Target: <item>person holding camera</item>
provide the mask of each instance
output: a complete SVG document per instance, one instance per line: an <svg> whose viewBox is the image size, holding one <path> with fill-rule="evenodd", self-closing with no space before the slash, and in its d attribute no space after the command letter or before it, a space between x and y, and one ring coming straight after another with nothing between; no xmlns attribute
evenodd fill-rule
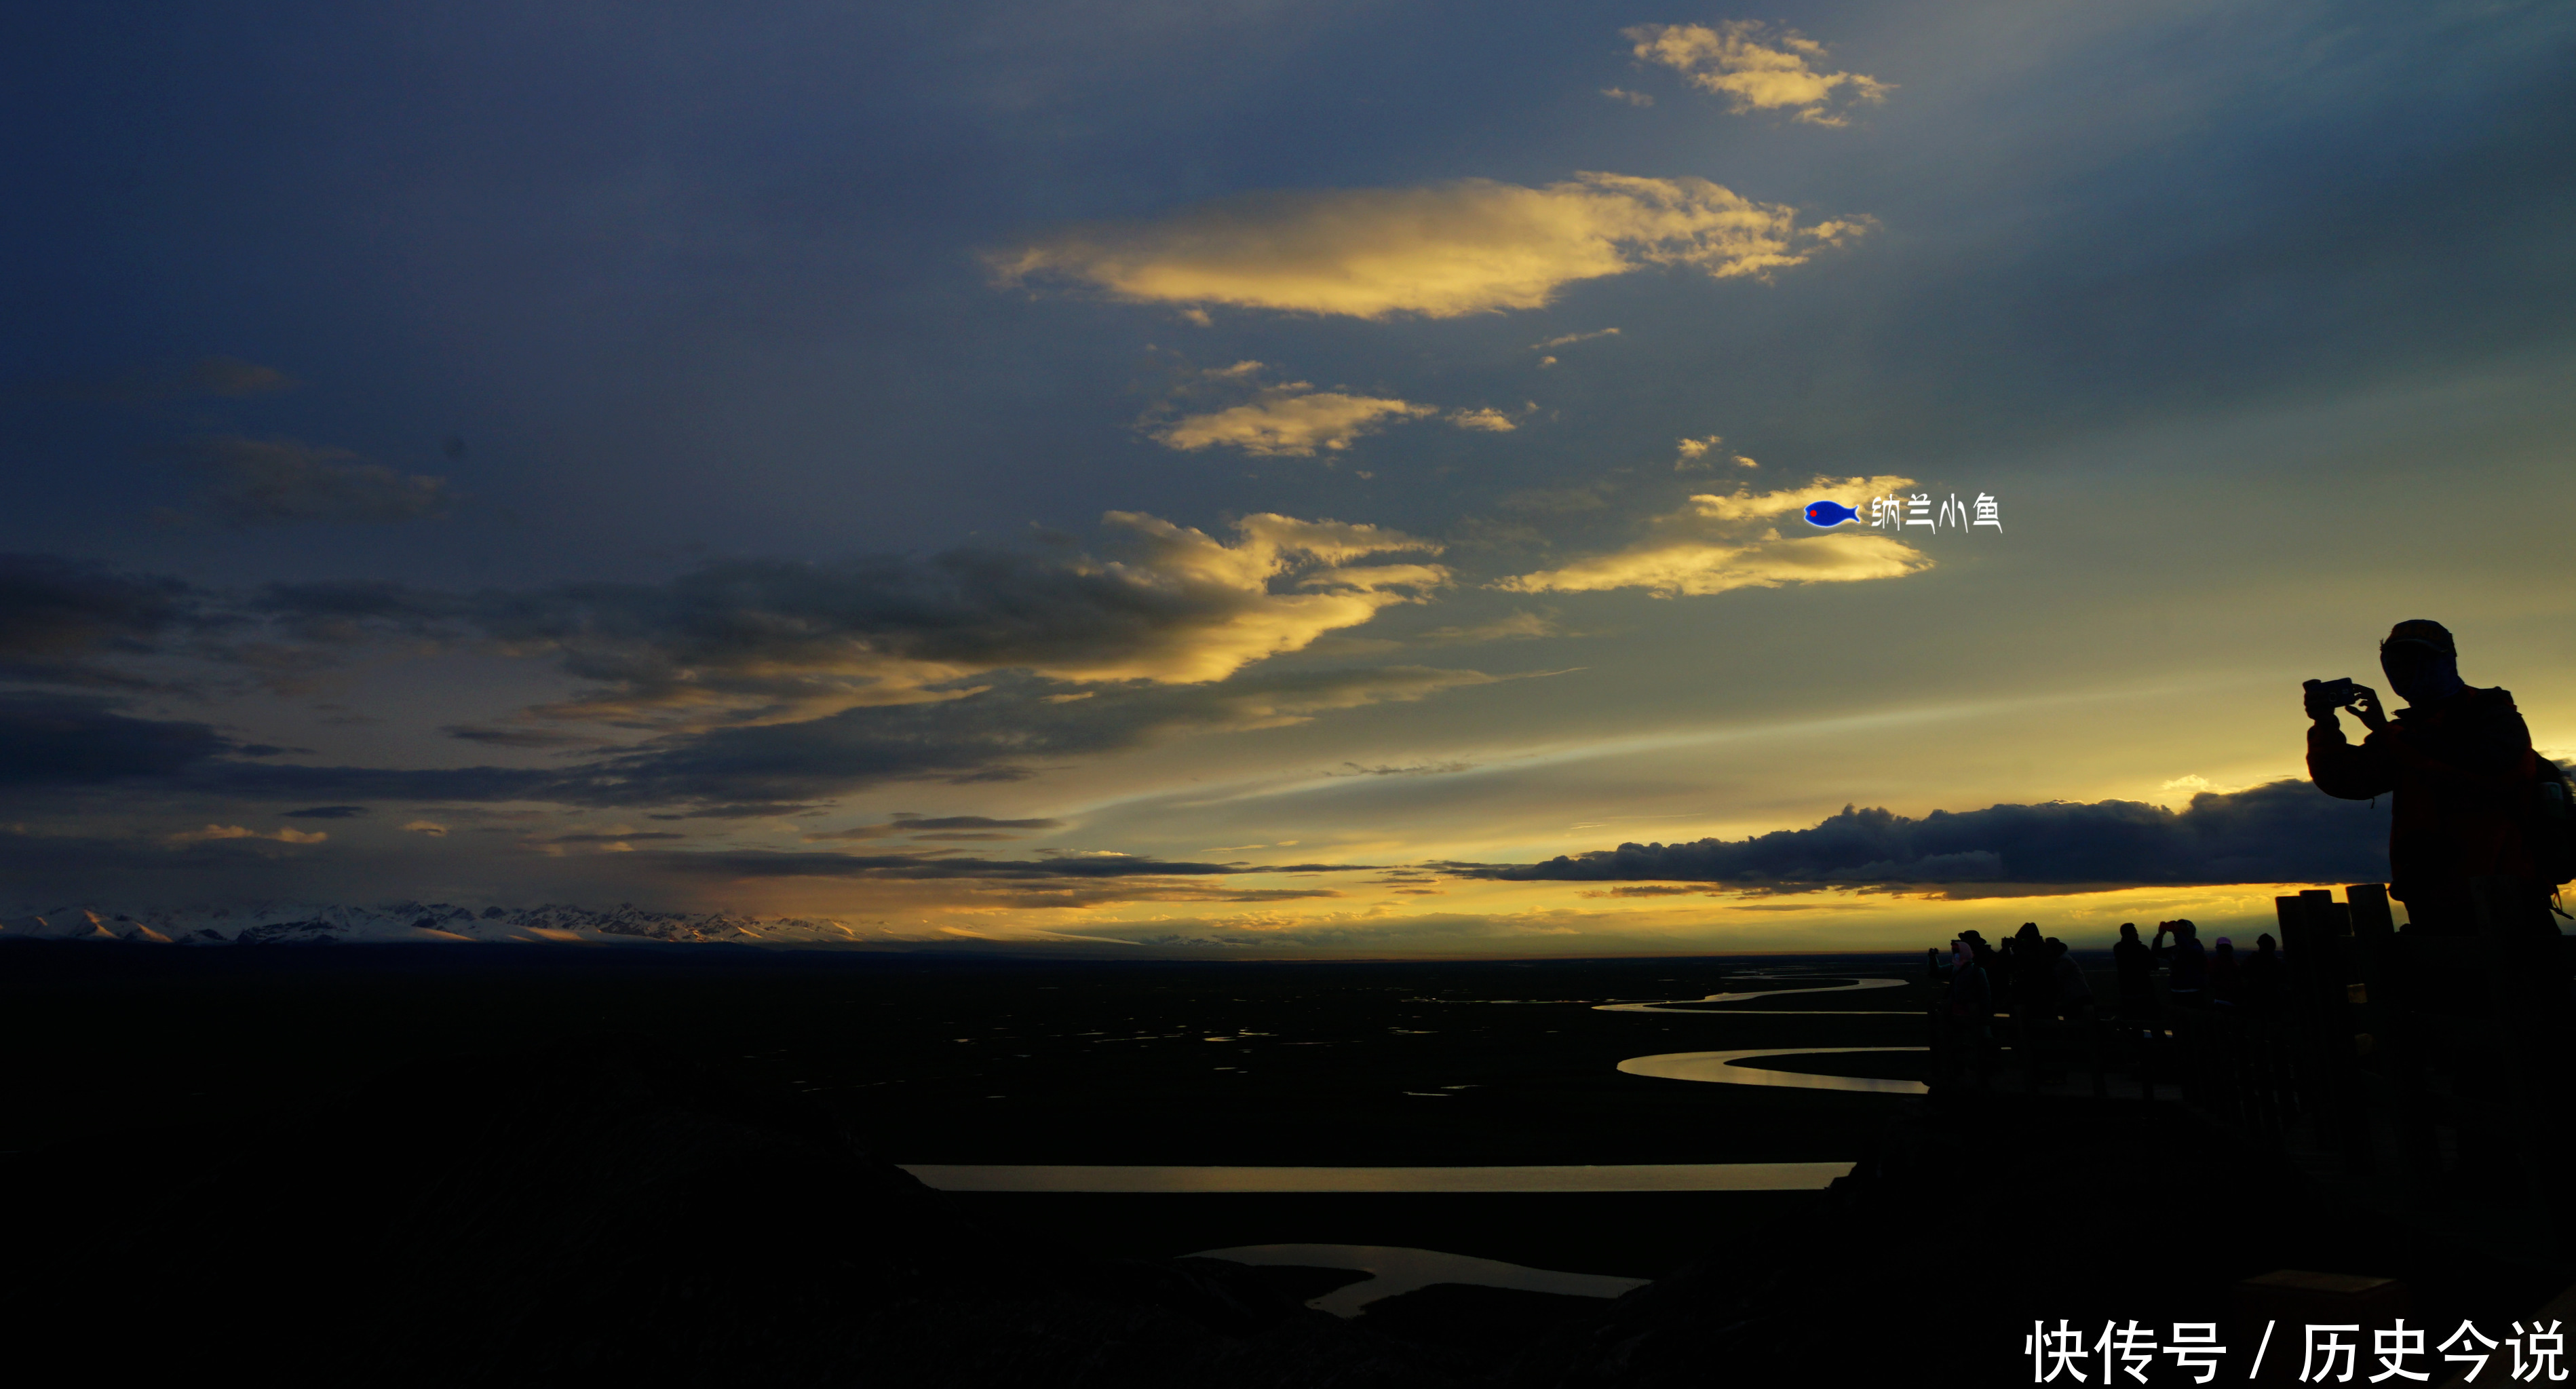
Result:
<svg viewBox="0 0 2576 1389"><path fill-rule="evenodd" d="M2390 718L2374 690L2347 679L2306 682L2308 766L2316 787L2343 800L2393 796L2389 847L2390 895L2406 903L2411 930L2451 936L2479 931L2472 878L2507 875L2529 885L2533 921L2543 925L2547 893L2517 812L2533 796L2539 767L2527 727L2507 690L2468 687L2457 672L2457 651L2451 632L2429 619L2398 622L2380 646L2381 669L2408 708ZM2337 717L2341 710L2350 710L2369 732L2359 746L2348 744Z"/></svg>
<svg viewBox="0 0 2576 1389"><path fill-rule="evenodd" d="M2153 947L2154 958L2167 967L2167 998L2172 1007L2195 1010L2203 1004L2207 973L2207 956L2197 938L2196 924L2188 919L2158 922ZM2174 938L2171 947L2164 943L2168 934Z"/></svg>

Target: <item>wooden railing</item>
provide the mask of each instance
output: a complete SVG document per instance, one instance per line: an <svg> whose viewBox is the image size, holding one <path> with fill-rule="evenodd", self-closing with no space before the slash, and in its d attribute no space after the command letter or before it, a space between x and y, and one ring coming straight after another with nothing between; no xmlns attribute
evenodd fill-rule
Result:
<svg viewBox="0 0 2576 1389"><path fill-rule="evenodd" d="M2246 1001L2167 1009L2153 1021L2086 1012L2061 1019L2023 1005L1994 1019L1991 1042L1965 1036L1932 1010L1936 1095L1956 1090L2099 1102L2173 1100L2326 1178L2342 1181L2389 1205L2432 1215L2520 1216L2513 1238L2547 1259L2576 1259L2576 1025L2571 1027L2570 961L2576 942L2560 935L2525 887L2505 879L2477 880L2475 934L2439 935L2394 927L2385 886L2368 883L2275 898L2287 996L2267 1010Z"/></svg>

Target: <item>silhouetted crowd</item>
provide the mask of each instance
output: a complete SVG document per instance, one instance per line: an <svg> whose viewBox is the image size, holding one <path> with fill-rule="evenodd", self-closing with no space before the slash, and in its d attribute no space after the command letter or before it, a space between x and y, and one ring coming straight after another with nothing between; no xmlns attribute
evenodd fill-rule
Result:
<svg viewBox="0 0 2576 1389"><path fill-rule="evenodd" d="M2143 1022L2164 1017L2168 1009L2230 1008L2268 1016L2280 1011L2288 984L2274 936L2258 935L2253 954L2243 956L2225 936L2204 949L2193 921L2158 922L2152 943L2142 939L2135 923L2123 923L2112 953L2118 977L2117 1018ZM2062 939L2041 936L2036 923L2024 923L2016 933L1993 945L1974 929L1961 932L1947 960L1931 951L1934 980L1949 982L1949 1013L1956 1018L1985 1018L2000 1013L2042 1021L2093 1017L2096 1003L2090 982ZM2159 971L2166 981L2161 998L2155 984Z"/></svg>
<svg viewBox="0 0 2576 1389"><path fill-rule="evenodd" d="M1969 1065L1982 1077L1996 1014L2013 1018L2025 1037L2029 1027L2059 1021L2092 1022L2098 1015L2151 1041L2162 1022L2179 1013L2224 1012L2261 1026L2282 1015L2287 995L2287 972L2273 935L2258 935L2251 955L2240 955L2227 937L2204 949L2193 921L2158 922L2152 939L2142 939L2135 923L2123 923L2112 953L2118 985L2114 1011L2099 1014L2091 982L2062 939L2042 936L2036 923L2026 923L1999 944L1989 944L1977 930L1962 931L1947 957L1927 951L1933 979L1950 984L1942 1007L1944 1066Z"/></svg>

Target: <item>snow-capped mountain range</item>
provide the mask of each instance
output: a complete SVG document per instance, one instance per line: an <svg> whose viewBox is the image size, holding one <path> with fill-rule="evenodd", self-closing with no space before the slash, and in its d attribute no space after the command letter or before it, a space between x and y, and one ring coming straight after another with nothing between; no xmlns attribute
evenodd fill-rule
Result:
<svg viewBox="0 0 2576 1389"><path fill-rule="evenodd" d="M408 902L372 906L290 903L133 913L71 907L0 920L0 942L19 939L111 941L183 945L480 942L629 944L645 941L783 946L843 945L893 942L889 934L828 919L744 917L725 913L689 914L646 910L626 904L607 911L552 905L516 909Z"/></svg>

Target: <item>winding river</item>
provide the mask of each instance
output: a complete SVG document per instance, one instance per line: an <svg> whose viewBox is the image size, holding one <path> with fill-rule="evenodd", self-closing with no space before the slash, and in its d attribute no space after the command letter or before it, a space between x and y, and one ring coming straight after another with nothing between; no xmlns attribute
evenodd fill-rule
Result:
<svg viewBox="0 0 2576 1389"><path fill-rule="evenodd" d="M1860 1053L1915 1052L1929 1050L1922 1046L1808 1047L1669 1053L1628 1058L1618 1063L1620 1072L1662 1079L1878 1094L1926 1094L1929 1087L1918 1081L1812 1074L1749 1066L1746 1062L1767 1057ZM1849 983L1790 989L1715 994L1696 999L1595 1005L1597 1011L1690 1013L1747 1016L1892 1015L1892 1010L1723 1010L1705 1006L1793 994L1828 993L1902 987L1906 981L1892 978L1861 978Z"/></svg>
<svg viewBox="0 0 2576 1389"><path fill-rule="evenodd" d="M1412 1248L1348 1245L1277 1244L1206 1250L1193 1256L1259 1266L1291 1266L1360 1271L1371 1276L1307 1301L1306 1306L1342 1317L1353 1317L1370 1304L1436 1284L1459 1284L1598 1298L1615 1298L1652 1280L1539 1269L1500 1261Z"/></svg>
<svg viewBox="0 0 2576 1389"><path fill-rule="evenodd" d="M1849 983L1764 991L1752 991L1714 994L1692 999L1594 1005L1596 1011L1633 1012L1682 1012L1703 1013L1719 1011L1698 1005L1730 1003L1800 994L1860 991L1904 986L1907 981L1893 978L1862 978ZM1855 1015L1861 1014L1884 1015L1892 1010L1745 1010L1744 1015L1773 1016Z"/></svg>
<svg viewBox="0 0 2576 1389"><path fill-rule="evenodd" d="M1270 1166L901 1164L927 1186L947 1191L1091 1193L1527 1193L1820 1190L1850 1170L1851 1162L1775 1162L1763 1163L1471 1166Z"/></svg>
<svg viewBox="0 0 2576 1389"><path fill-rule="evenodd" d="M1850 1162L1771 1163L1376 1167L1149 1165L903 1164L904 1169L936 1190L985 1192L1128 1193L1483 1193L1819 1190L1851 1170ZM1462 1284L1601 1298L1617 1297L1650 1280L1557 1271L1423 1249L1350 1245L1274 1244L1207 1250L1195 1255L1241 1263L1355 1270L1369 1276L1309 1301L1308 1306L1343 1317L1354 1316L1370 1304L1436 1284ZM1662 1079L1878 1094L1924 1094L1928 1087L1915 1081L1798 1073L1744 1064L1765 1057L1924 1051L1920 1046L1805 1047L1653 1054L1619 1061L1622 1073ZM1707 1007L1792 994L1834 993L1903 987L1901 978L1861 978L1852 982L1790 989L1712 994L1701 998L1593 1005L1597 1011L1744 1016L1897 1015L1893 1009L1739 1010Z"/></svg>

